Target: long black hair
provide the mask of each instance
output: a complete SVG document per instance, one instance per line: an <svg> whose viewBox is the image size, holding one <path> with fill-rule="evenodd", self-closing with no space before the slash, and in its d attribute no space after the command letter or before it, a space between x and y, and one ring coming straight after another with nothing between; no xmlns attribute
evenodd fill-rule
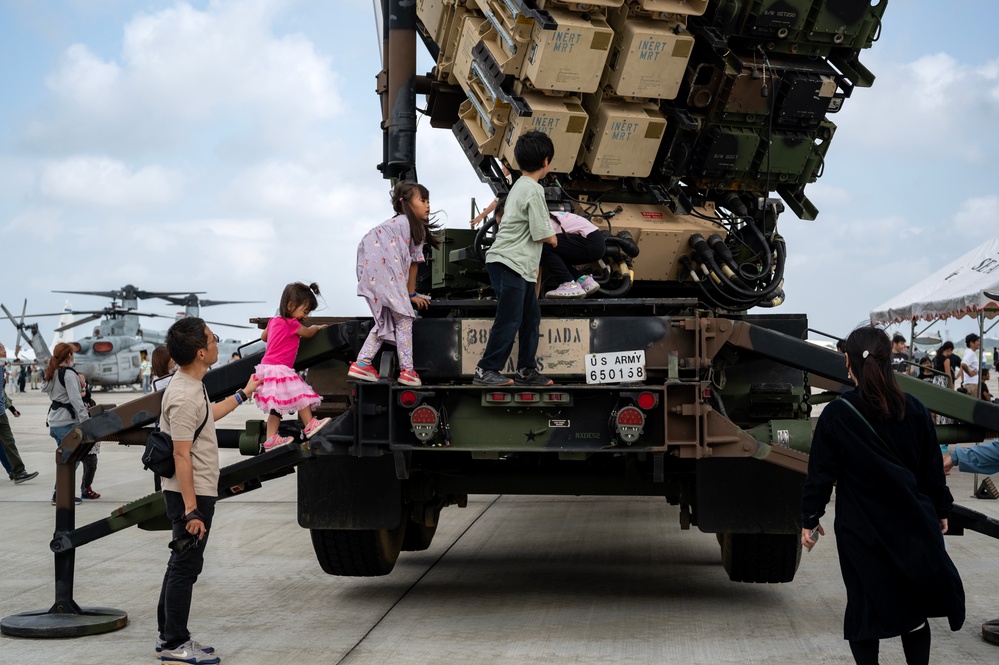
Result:
<svg viewBox="0 0 999 665"><path fill-rule="evenodd" d="M934 367L939 371L944 371L944 364L946 360L945 351L949 350L953 351L955 345L950 341L946 341L937 349L934 361Z"/></svg>
<svg viewBox="0 0 999 665"><path fill-rule="evenodd" d="M436 235L441 227L439 223L429 220L422 220L416 217L409 203L414 193L418 193L423 199L429 200L429 190L424 186L414 182L405 180L397 183L394 187L391 194L391 201L393 209L397 214L404 214L409 221L412 241L417 245L424 243L430 244L435 249L440 247L440 240Z"/></svg>
<svg viewBox="0 0 999 665"><path fill-rule="evenodd" d="M885 420L902 420L905 414L905 395L899 387L891 364L892 348L891 340L883 330L872 326L865 326L856 329L849 335L845 343L845 347L851 370L857 382L858 391L862 401L863 412Z"/></svg>

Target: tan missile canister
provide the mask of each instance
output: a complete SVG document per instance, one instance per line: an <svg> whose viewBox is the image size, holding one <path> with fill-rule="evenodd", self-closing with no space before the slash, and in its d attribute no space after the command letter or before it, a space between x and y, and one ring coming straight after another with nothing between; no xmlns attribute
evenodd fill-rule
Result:
<svg viewBox="0 0 999 665"><path fill-rule="evenodd" d="M612 15L611 23L615 31L615 38L608 66L607 82L615 94L624 97L636 97L658 99L674 99L681 84L694 43L694 37L684 29L682 22L629 19L626 11Z"/></svg>
<svg viewBox="0 0 999 665"><path fill-rule="evenodd" d="M500 146L500 156L514 168L518 168L514 154L514 147L518 138L527 131L534 130L542 131L551 137L555 148L555 157L552 163L552 172L567 173L575 167L588 119L587 114L576 97L550 97L535 92L522 95L533 113L529 116L511 116L509 125Z"/></svg>
<svg viewBox="0 0 999 665"><path fill-rule="evenodd" d="M651 172L653 164L666 128L666 120L655 104L615 102L605 97L601 103L588 107L592 115L589 128L585 136L582 160L587 170L596 175L618 177L647 177Z"/></svg>
<svg viewBox="0 0 999 665"><path fill-rule="evenodd" d="M594 92L598 86L609 55L614 33L605 20L599 18L587 19L581 15L550 8L550 13L559 26L554 30L544 30L539 24L535 24L522 75L536 89L557 92Z"/></svg>

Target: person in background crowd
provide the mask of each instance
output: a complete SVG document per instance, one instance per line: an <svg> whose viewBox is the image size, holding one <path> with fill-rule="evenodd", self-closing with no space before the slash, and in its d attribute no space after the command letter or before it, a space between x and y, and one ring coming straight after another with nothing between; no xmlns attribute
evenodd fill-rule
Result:
<svg viewBox="0 0 999 665"><path fill-rule="evenodd" d="M892 350L892 369L903 374L912 374L912 366L908 364L909 360L908 353L908 345L904 337L901 334L897 333L893 335L891 342Z"/></svg>
<svg viewBox="0 0 999 665"><path fill-rule="evenodd" d="M21 484L38 476L38 472L27 472L24 464L19 454L7 414L8 409L14 417L19 417L20 413L14 406L6 392L6 375L0 371L0 444L3 454L0 460L10 479L16 484ZM6 357L6 348L0 343L0 357Z"/></svg>
<svg viewBox="0 0 999 665"><path fill-rule="evenodd" d="M934 373L932 370L932 360L927 356L923 356L919 361L919 368L917 378L924 381L931 382L934 380Z"/></svg>
<svg viewBox="0 0 999 665"><path fill-rule="evenodd" d="M176 364L170 356L166 346L161 344L153 350L151 363L152 379L151 384L154 391L162 390L166 388L173 374L177 369Z"/></svg>
<svg viewBox="0 0 999 665"><path fill-rule="evenodd" d="M144 394L151 391L151 383L152 367L146 350L141 350L140 355L141 361L139 371L140 373L141 389Z"/></svg>
<svg viewBox="0 0 999 665"><path fill-rule="evenodd" d="M937 350L934 359L934 369L938 370L934 378L934 383L943 387L953 388L954 384L953 382L955 370L953 354L954 344L950 341L945 341Z"/></svg>
<svg viewBox="0 0 999 665"><path fill-rule="evenodd" d="M56 345L46 367L43 377L42 390L47 393L52 401L47 416L49 431L57 446L61 445L62 439L76 426L89 418L86 406L83 401L80 390L80 381L76 372L72 367L75 359L75 352L80 350L80 344L60 342ZM54 488L51 504L56 505L56 493ZM82 502L81 498L75 497L76 504Z"/></svg>
<svg viewBox="0 0 999 665"><path fill-rule="evenodd" d="M975 397L979 397L979 377L980 369L979 365L978 352L980 345L980 339L978 335L974 333L970 333L965 338L967 349L964 354L961 361L961 368L964 379L962 385L966 388L966 392L970 395Z"/></svg>

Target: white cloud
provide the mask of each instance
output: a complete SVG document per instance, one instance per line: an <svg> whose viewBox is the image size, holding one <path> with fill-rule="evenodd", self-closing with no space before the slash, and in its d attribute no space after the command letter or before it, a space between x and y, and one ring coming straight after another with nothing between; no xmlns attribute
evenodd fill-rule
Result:
<svg viewBox="0 0 999 665"><path fill-rule="evenodd" d="M80 156L46 164L42 169L39 179L39 190L42 195L53 201L64 204L121 209L131 209L165 205L177 199L181 190L182 177L179 173L154 165L132 171L123 162L104 157Z"/></svg>
<svg viewBox="0 0 999 665"><path fill-rule="evenodd" d="M31 143L50 147L65 146L78 151L132 150L143 147L176 148L176 141L204 139L197 129L213 124L251 144L278 149L305 140L313 123L332 118L344 108L338 89L340 81L331 66L331 58L318 53L312 43L300 34L276 35L271 27L284 4L276 0L216 0L200 11L184 1L158 12L137 15L125 25L121 51L117 59L103 60L82 43L69 47L57 69L46 80L59 105L55 111L35 119L28 134Z"/></svg>
<svg viewBox="0 0 999 665"><path fill-rule="evenodd" d="M965 237L990 237L999 233L999 196L995 195L976 197L964 201L952 219L952 229Z"/></svg>
<svg viewBox="0 0 999 665"><path fill-rule="evenodd" d="M989 125L999 110L999 95L996 84L997 60L979 66L961 63L946 52L924 56L910 63L873 62L872 67L878 78L871 89L857 88L840 113L830 118L839 126L832 150L838 155L845 151L862 151L866 154L887 152L898 158L943 159L983 162L992 157L989 148L983 145L979 133L981 127Z"/></svg>

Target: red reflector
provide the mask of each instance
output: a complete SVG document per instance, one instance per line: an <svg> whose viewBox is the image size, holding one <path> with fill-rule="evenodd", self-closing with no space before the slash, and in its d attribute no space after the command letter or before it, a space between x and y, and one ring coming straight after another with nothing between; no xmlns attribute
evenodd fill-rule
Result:
<svg viewBox="0 0 999 665"><path fill-rule="evenodd" d="M654 408L657 402L657 398L654 393L644 392L638 396L637 403L642 410L648 410Z"/></svg>
<svg viewBox="0 0 999 665"><path fill-rule="evenodd" d="M516 395L516 401L526 402L530 402L539 401L540 395L536 393L520 393Z"/></svg>
<svg viewBox="0 0 999 665"><path fill-rule="evenodd" d="M103 353L112 352L113 346L111 342L104 341L100 342L96 342L92 345L95 352Z"/></svg>
<svg viewBox="0 0 999 665"><path fill-rule="evenodd" d="M711 396L711 390L710 388L706 388L703 393L705 398L710 398Z"/></svg>
<svg viewBox="0 0 999 665"><path fill-rule="evenodd" d="M569 401L569 394L561 392L554 392L550 393L546 393L544 396L544 401L549 402L561 403L565 403Z"/></svg>
<svg viewBox="0 0 999 665"><path fill-rule="evenodd" d="M406 408L411 408L415 406L418 398L414 391L407 390L400 393L399 398L398 397L400 405Z"/></svg>
<svg viewBox="0 0 999 665"><path fill-rule="evenodd" d="M411 415L411 422L415 425L435 425L437 422L437 413L431 406L423 405L413 411Z"/></svg>
<svg viewBox="0 0 999 665"><path fill-rule="evenodd" d="M644 415L637 408L628 406L620 410L617 416L617 424L624 426L635 426L640 427L644 425Z"/></svg>

